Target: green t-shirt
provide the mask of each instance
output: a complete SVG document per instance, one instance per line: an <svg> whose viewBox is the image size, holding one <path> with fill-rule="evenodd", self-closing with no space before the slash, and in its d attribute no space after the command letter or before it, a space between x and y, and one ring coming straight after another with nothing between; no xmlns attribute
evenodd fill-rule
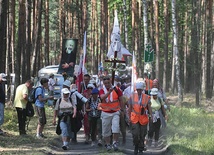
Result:
<svg viewBox="0 0 214 155"><path fill-rule="evenodd" d="M25 95L28 95L28 89L26 85L24 84L22 84L18 86L16 90L16 93L14 101L14 106L16 107L25 109L26 108L27 100L26 101L23 97L23 95L27 94Z"/></svg>

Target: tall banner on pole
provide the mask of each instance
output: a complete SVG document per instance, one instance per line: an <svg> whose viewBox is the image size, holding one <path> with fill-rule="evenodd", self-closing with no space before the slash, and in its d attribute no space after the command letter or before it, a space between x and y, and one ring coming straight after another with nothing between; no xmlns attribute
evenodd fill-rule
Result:
<svg viewBox="0 0 214 155"><path fill-rule="evenodd" d="M83 53L80 58L79 68L76 82L77 87L79 92L80 92L81 88L81 83L83 82L83 78L84 74L88 73L87 72L85 68L86 51L86 44L87 46L86 41L86 30L84 34L83 49ZM86 87L84 82L83 85L85 87Z"/></svg>
<svg viewBox="0 0 214 155"><path fill-rule="evenodd" d="M76 55L77 49L78 39L63 39L62 48L62 55L61 60L58 71L58 74L62 74L62 73L66 72L68 76L73 77L75 62L76 64Z"/></svg>
<svg viewBox="0 0 214 155"><path fill-rule="evenodd" d="M132 73L131 86L131 93L133 93L134 92L136 88L135 89L135 85L137 78L136 64L135 54L133 50L132 61Z"/></svg>

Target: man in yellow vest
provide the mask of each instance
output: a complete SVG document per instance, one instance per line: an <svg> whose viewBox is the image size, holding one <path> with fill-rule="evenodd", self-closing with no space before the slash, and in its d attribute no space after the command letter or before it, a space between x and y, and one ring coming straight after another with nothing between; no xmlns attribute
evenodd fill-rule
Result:
<svg viewBox="0 0 214 155"><path fill-rule="evenodd" d="M144 90L145 83L141 81L140 81L136 83L136 90L131 97L129 101L129 108L130 120L132 129L133 143L135 147L134 152L135 155L145 150L146 149L144 144L146 133L147 135L147 125L149 121L149 116L150 118L152 113L151 109L151 105L149 104L150 96L147 95L143 93L143 88Z"/></svg>
<svg viewBox="0 0 214 155"><path fill-rule="evenodd" d="M118 144L120 129L120 115L123 115L122 118L124 115L124 109L122 105L123 104L122 97L122 92L119 88L115 87L113 87L111 83L111 79L109 77L105 77L104 79L103 77L103 82L104 86L103 87L100 91L99 93L102 103L100 103L98 107L100 111L101 109L102 111L101 115L102 123L102 134L104 138L106 145L107 152L108 151L110 151L113 146L114 151L117 151L118 149ZM113 143L111 147L110 140L110 136L113 135Z"/></svg>

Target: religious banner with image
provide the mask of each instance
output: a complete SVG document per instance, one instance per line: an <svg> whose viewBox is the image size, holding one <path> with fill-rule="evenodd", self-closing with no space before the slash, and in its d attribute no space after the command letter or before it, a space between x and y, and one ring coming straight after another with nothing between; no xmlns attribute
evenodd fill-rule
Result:
<svg viewBox="0 0 214 155"><path fill-rule="evenodd" d="M78 39L63 39L62 48L62 55L60 65L59 64L58 74L66 73L68 77L73 77L74 69L76 61L76 55L77 49Z"/></svg>

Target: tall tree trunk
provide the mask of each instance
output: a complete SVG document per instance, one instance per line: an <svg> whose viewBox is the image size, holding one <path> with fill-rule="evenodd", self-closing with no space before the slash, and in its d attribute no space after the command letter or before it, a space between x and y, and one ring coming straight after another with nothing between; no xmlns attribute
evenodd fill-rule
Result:
<svg viewBox="0 0 214 155"><path fill-rule="evenodd" d="M173 52L175 57L173 58L175 61L175 66L176 76L178 91L178 97L179 99L178 104L180 104L183 99L182 87L180 79L180 69L179 54L177 40L177 30L176 26L177 28L176 13L176 0L172 0L171 4L172 6L172 20L173 36Z"/></svg>
<svg viewBox="0 0 214 155"><path fill-rule="evenodd" d="M189 31L188 22L189 13L188 15L188 8L185 13L185 21L187 21L186 25L185 26L184 44L184 83L183 81L184 85L184 94L185 92L186 94L188 77L187 73L188 71L187 68L188 70L187 65L187 59L189 51L189 44L188 46L189 40L189 33L188 29Z"/></svg>
<svg viewBox="0 0 214 155"><path fill-rule="evenodd" d="M41 32L41 24L42 8L42 0L37 0L35 4L36 4L35 9L35 16L36 20L34 21L35 23L35 27L34 27L35 29L33 30L34 34L33 36L34 36L33 48L32 51L33 49L33 54L31 68L32 68L31 72L32 70L32 74L34 77L37 73L37 71L40 67L40 64L38 63L39 61L38 57L40 56L40 48Z"/></svg>
<svg viewBox="0 0 214 155"><path fill-rule="evenodd" d="M100 39L101 37L100 42L100 44L101 48L100 46L101 50L100 48L101 54L101 55L105 55L104 56L100 56L105 59L106 58L105 54L106 56L105 51L105 37L104 39L105 35L105 28L106 24L105 21L104 17L105 19L105 14L104 9L105 11L104 3L105 5L105 0L101 0L101 10L100 19L101 17L100 22L101 28L101 32Z"/></svg>
<svg viewBox="0 0 214 155"><path fill-rule="evenodd" d="M14 61L15 63L15 36L16 28L15 30L16 25L15 18L15 1L13 0L11 2L11 21L10 19L11 27L11 51L12 63L11 61L12 65L12 71L10 72L14 73L15 72L14 65L15 67Z"/></svg>
<svg viewBox="0 0 214 155"><path fill-rule="evenodd" d="M31 73L30 71L31 67L30 69L31 57L30 59L31 55L31 43L32 45L31 38L31 10L32 4L31 0L27 0L25 5L26 13L26 77L25 75L26 79L24 80L30 79L31 75L30 75Z"/></svg>
<svg viewBox="0 0 214 155"><path fill-rule="evenodd" d="M206 97L207 99L211 99L212 97L212 86L213 88L211 78L211 72L214 72L212 71L211 70L211 58L212 42L212 33L209 32L212 32L213 28L212 27L212 14L213 0L208 0L206 8L207 22L207 66L206 83Z"/></svg>
<svg viewBox="0 0 214 155"><path fill-rule="evenodd" d="M203 17L202 21L205 21L202 24L202 33L201 40L202 44L201 42L203 48L202 49L202 62L201 66L202 70L202 77L201 82L202 80L201 89L202 94L204 94L206 93L206 69L207 69L206 65L207 59L206 46L205 46L207 41L206 40L207 33L206 24L207 24L206 19L206 13L204 13L202 19ZM206 8L205 1L207 0L202 0L203 12L205 12Z"/></svg>
<svg viewBox="0 0 214 155"><path fill-rule="evenodd" d="M135 27L136 29L135 25L136 21L135 22L136 18L136 0L133 0L131 5L132 11L131 10L132 14L132 50L135 50L136 46L136 41L135 43L136 35L136 31ZM140 51L136 51L136 55L140 55L137 53ZM139 58L139 56L137 62L141 61L139 59ZM138 74L139 72L139 67L137 70Z"/></svg>
<svg viewBox="0 0 214 155"><path fill-rule="evenodd" d="M139 73L139 77L142 77L144 72L143 71L143 63L142 59L143 55L142 57L143 53L142 46L141 46L143 43L144 42L140 39L143 37L141 31L141 25L142 13L141 8L142 10L142 2L140 1L137 3L139 4L138 9L138 21L136 21L136 25L138 25L137 31L138 33L138 40L137 38L138 45L138 49L136 49L140 51L139 54L139 58L141 58L141 60L139 62L139 69L140 67Z"/></svg>
<svg viewBox="0 0 214 155"><path fill-rule="evenodd" d="M159 9L158 0L155 0L154 2L154 6L155 14L154 12L155 16L154 17L155 21L154 19L155 23L155 40L156 50L155 48L156 54L156 65L155 69L156 73L156 78L160 79L159 69L161 68L159 68L160 64L160 56L159 41L159 19L158 21L159 15Z"/></svg>
<svg viewBox="0 0 214 155"><path fill-rule="evenodd" d="M125 39L124 44L124 46L127 50L128 48L128 33L127 18L127 11L126 0L123 0L123 6L124 20L124 34L125 38L124 41Z"/></svg>
<svg viewBox="0 0 214 155"><path fill-rule="evenodd" d="M25 54L25 48L26 50L25 43L26 45L25 38L25 22L26 18L25 13L25 0L19 0L19 12L18 29L18 37L19 35L18 39L16 55L15 66L15 88L19 85L21 81L20 80L21 65L23 60L22 61L22 56L24 52Z"/></svg>
<svg viewBox="0 0 214 155"><path fill-rule="evenodd" d="M6 41L7 35L7 14L8 4L8 0L0 0L0 37L1 35L0 40L1 45L0 48L0 53L1 57L0 62L1 66L0 64L0 72L5 72L6 64L6 48L7 44L6 46L7 41L6 43L7 39Z"/></svg>
<svg viewBox="0 0 214 155"><path fill-rule="evenodd" d="M194 82L196 102L196 106L199 106L199 87L200 79L199 74L200 76L199 69L200 71L199 66L199 60L198 62L199 56L199 44L198 46L199 42L199 22L198 24L199 17L199 13L198 9L199 5L198 3L200 2L193 1L193 5L192 9L193 7L192 15L193 19L192 17L192 32L191 36L192 44L192 53L194 53L194 60L193 58L194 64L194 75L195 79L194 77Z"/></svg>
<svg viewBox="0 0 214 155"><path fill-rule="evenodd" d="M45 60L45 66L49 65L50 61L49 63L49 0L45 0L45 36L44 43L45 49L44 53L46 54L44 54L45 58L44 56Z"/></svg>
<svg viewBox="0 0 214 155"><path fill-rule="evenodd" d="M105 42L104 46L104 50L107 51L110 44L108 44L108 39L110 39L110 36L108 36L108 26L107 25L109 19L111 19L107 17L109 17L108 14L109 10L108 12L108 0L104 0L104 13L105 11L104 18L105 22L104 31L104 44ZM106 56L106 53L102 53L105 54Z"/></svg>
<svg viewBox="0 0 214 155"><path fill-rule="evenodd" d="M163 90L166 91L168 87L168 74L169 70L167 66L169 66L168 57L168 42L169 44L168 37L169 23L168 8L168 0L164 0L164 27L165 25L164 30L164 44L165 42L164 47L164 64L163 79Z"/></svg>

